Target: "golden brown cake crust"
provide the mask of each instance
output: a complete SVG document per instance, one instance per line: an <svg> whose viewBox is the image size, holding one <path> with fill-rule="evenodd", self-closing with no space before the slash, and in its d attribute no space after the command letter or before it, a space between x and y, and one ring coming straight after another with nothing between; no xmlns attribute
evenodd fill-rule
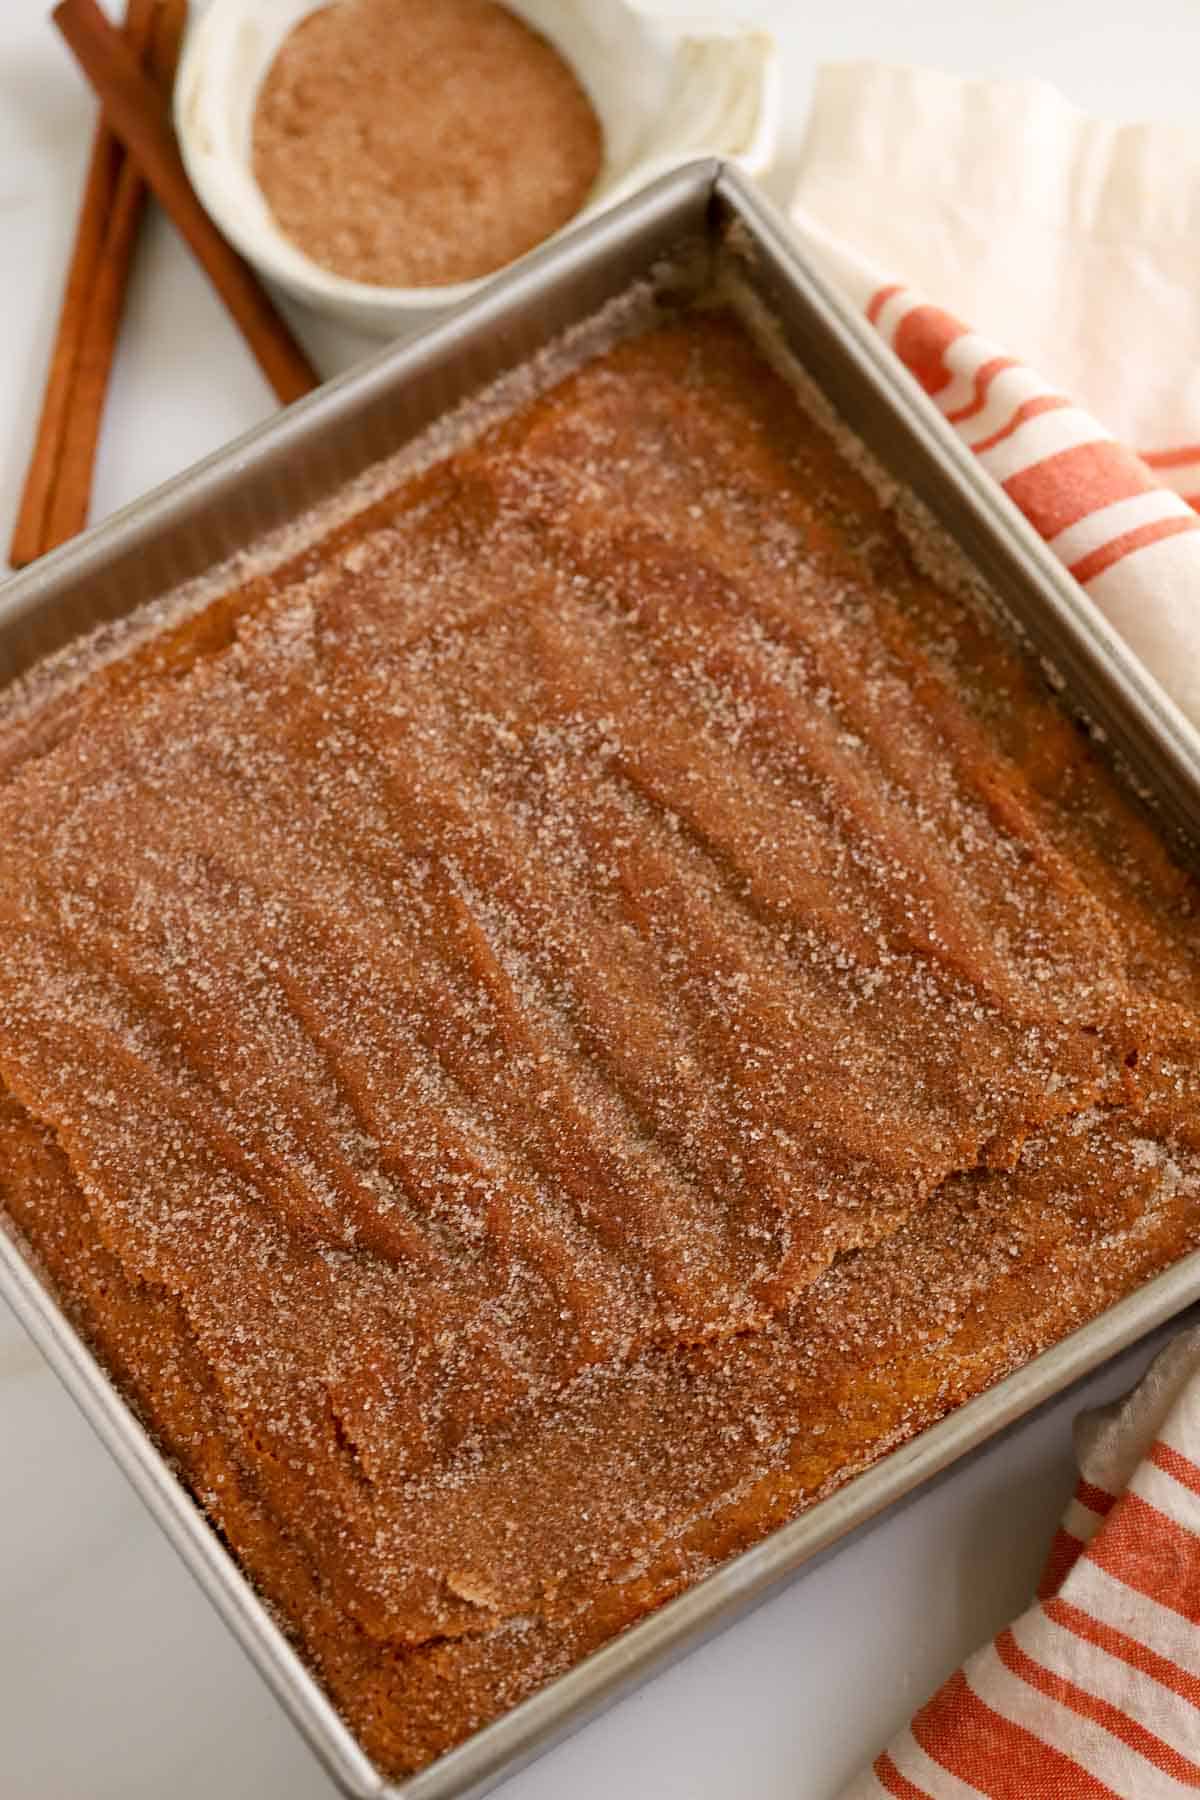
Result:
<svg viewBox="0 0 1200 1800"><path fill-rule="evenodd" d="M729 316L702 313L619 346L290 565L100 673L77 697L0 747L0 1196L96 1346L383 1769L410 1771L1195 1243L1200 982L1193 886L996 628L917 571L896 525Z"/></svg>

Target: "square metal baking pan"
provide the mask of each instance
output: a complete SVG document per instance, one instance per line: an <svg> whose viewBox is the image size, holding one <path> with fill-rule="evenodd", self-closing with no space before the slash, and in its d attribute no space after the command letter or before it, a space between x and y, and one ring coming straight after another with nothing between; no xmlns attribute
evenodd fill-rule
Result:
<svg viewBox="0 0 1200 1800"><path fill-rule="evenodd" d="M930 509L1061 680L1064 701L1101 730L1171 831L1200 843L1200 740L873 333L810 269L780 216L732 170L709 160L681 169L523 264L418 338L388 350L48 558L0 590L0 687L52 651L223 561L409 441L435 419L657 269L690 240L703 242L713 267L734 258L741 279L766 306L801 365L878 460ZM657 1612L406 1783L389 1786L372 1766L135 1417L108 1381L12 1235L0 1230L1 1290L333 1777L348 1795L460 1800L478 1795L764 1597L803 1564L943 1468L1200 1296L1200 1253L1189 1256Z"/></svg>

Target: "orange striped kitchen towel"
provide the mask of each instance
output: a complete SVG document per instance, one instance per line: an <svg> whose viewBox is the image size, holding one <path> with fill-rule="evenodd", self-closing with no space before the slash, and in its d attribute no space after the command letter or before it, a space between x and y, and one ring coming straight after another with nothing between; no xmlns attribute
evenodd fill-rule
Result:
<svg viewBox="0 0 1200 1800"><path fill-rule="evenodd" d="M1194 724L1200 722L1200 350L1200 138L1166 127L1112 125L1085 117L1046 84L970 81L931 71L849 63L819 72L793 215L810 250L864 311L954 427Z"/></svg>
<svg viewBox="0 0 1200 1800"><path fill-rule="evenodd" d="M1200 725L1200 137L1153 127L1118 127L1087 119L1044 84L966 81L933 72L852 64L819 74L793 217L803 238L1107 618L1141 656L1192 722ZM1031 1608L955 1673L841 1800L1151 1800L1200 1791L1200 1329L1177 1338L1127 1401L1077 1423L1080 1480Z"/></svg>
<svg viewBox="0 0 1200 1800"><path fill-rule="evenodd" d="M1035 1605L949 1679L874 1764L843 1793L842 1800L1126 1800L1165 1800L1200 1790L1200 1329L1179 1336L1156 1360L1146 1378L1126 1401L1082 1418L1076 1427L1081 1479L1053 1544Z"/></svg>

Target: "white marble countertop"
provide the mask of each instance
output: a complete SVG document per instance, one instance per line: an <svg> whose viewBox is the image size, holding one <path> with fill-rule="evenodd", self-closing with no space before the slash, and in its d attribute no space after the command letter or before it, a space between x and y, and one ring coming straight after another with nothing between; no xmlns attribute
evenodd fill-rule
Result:
<svg viewBox="0 0 1200 1800"><path fill-rule="evenodd" d="M975 1644L1026 1603L1054 1523L1072 1483L1069 1422L1079 1406L1122 1391L1148 1361L1145 1344L1016 1429L792 1585L786 1592L511 1782L511 1800L597 1800L615 1791L660 1800L826 1800ZM120 1476L0 1303L0 1793L10 1800L326 1800L334 1791ZM1200 21L1196 0L914 0L904 7L850 0L823 7L709 0L707 10L758 16L776 32L785 53L786 139L774 190L785 195L813 67L822 60L875 54L973 73L1047 76L1083 105L1115 117L1194 121ZM0 21L0 529L8 535L58 297L91 117L77 80L45 20L45 0L2 0ZM98 517L225 441L270 409L256 372L188 258L157 220L138 268L105 431L96 499ZM297 319L325 373L348 365L366 346ZM695 1L662 9L697 13Z"/></svg>

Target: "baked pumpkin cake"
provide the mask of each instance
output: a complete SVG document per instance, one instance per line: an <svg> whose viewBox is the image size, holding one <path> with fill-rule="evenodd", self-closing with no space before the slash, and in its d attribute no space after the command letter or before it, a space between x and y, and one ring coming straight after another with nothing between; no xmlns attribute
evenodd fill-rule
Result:
<svg viewBox="0 0 1200 1800"><path fill-rule="evenodd" d="M77 1323L381 1769L410 1772L1200 1242L1200 950L1195 885L987 610L923 571L898 523L730 312L697 309L610 348L272 571L249 579L90 673L66 701L12 715L0 739L0 1201Z"/></svg>

